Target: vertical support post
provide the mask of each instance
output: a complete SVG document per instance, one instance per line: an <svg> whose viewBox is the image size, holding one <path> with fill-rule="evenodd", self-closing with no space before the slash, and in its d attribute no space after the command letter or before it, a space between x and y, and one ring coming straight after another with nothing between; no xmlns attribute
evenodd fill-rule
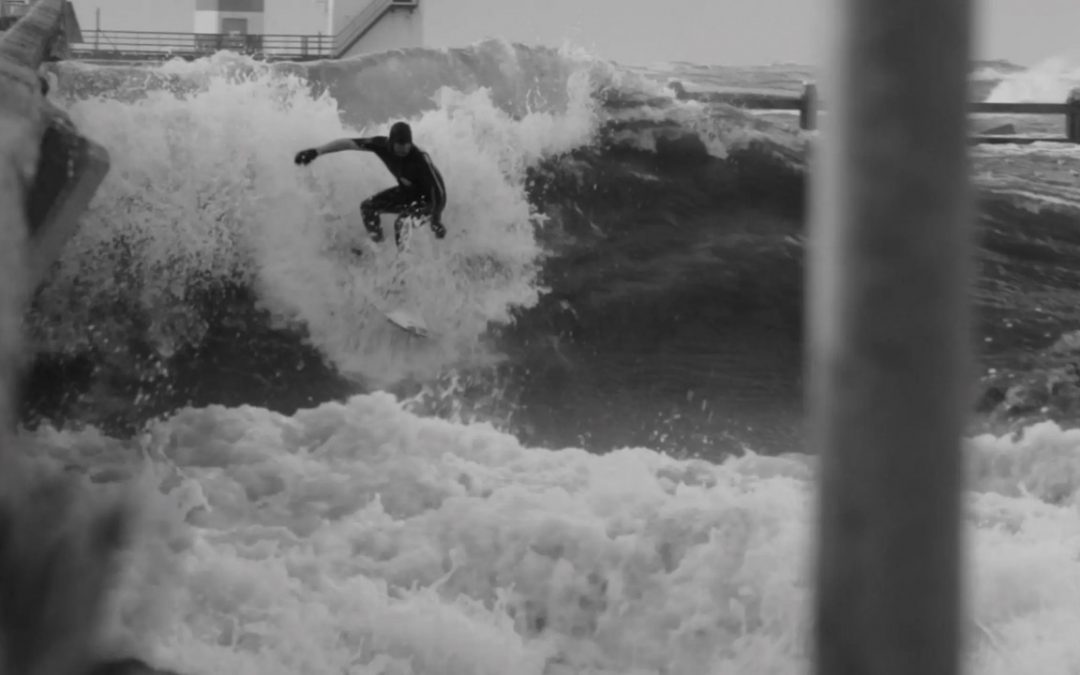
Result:
<svg viewBox="0 0 1080 675"><path fill-rule="evenodd" d="M94 50L96 57L99 50L100 34L101 28L100 23L101 10L99 6L95 11L95 27Z"/></svg>
<svg viewBox="0 0 1080 675"><path fill-rule="evenodd" d="M968 68L971 44L971 0L838 0L840 31L832 76L828 79L830 111L814 163L808 289L809 438L821 457L818 502L819 527L815 564L815 672L819 675L955 675L959 668L961 451L969 357L969 241L973 204L967 155Z"/></svg>
<svg viewBox="0 0 1080 675"><path fill-rule="evenodd" d="M1068 140L1074 143L1080 143L1080 88L1071 91L1066 102L1066 136Z"/></svg>
<svg viewBox="0 0 1080 675"><path fill-rule="evenodd" d="M818 92L816 83L805 83L804 90L801 100L800 117L800 128L803 130L813 130L817 128L818 106Z"/></svg>

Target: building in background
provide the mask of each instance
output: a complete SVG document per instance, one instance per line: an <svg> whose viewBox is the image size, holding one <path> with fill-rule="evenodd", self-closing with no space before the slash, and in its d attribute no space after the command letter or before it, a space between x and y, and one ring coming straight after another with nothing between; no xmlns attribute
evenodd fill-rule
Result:
<svg viewBox="0 0 1080 675"><path fill-rule="evenodd" d="M194 32L209 34L245 35L249 34L260 35L265 32L265 13L264 0L196 0L194 19Z"/></svg>
<svg viewBox="0 0 1080 675"><path fill-rule="evenodd" d="M338 58L399 48L420 47L425 45L424 0L329 0L328 13L328 32L333 38L334 56Z"/></svg>
<svg viewBox="0 0 1080 675"><path fill-rule="evenodd" d="M270 60L340 58L395 49L428 46L429 38L439 36L439 26L431 24L424 10L428 0L310 0L297 6L293 0L187 0L171 0L168 14L156 25L143 0L77 0L85 10L92 8L94 27L81 31L71 0L64 2L65 24L64 54L77 59L95 62L158 60L173 58L195 59L224 49ZM0 0L0 22L14 23L35 0ZM178 27L185 13L190 18L191 29ZM123 10L120 22L108 20ZM107 14L106 27L102 26L102 13ZM277 30L267 34L268 24ZM294 30L280 30L287 25Z"/></svg>
<svg viewBox="0 0 1080 675"><path fill-rule="evenodd" d="M340 57L407 47L418 47L424 45L423 0L325 0L327 56ZM266 23L265 0L195 0L194 28L199 46L206 49L232 49L244 52L256 52L262 49Z"/></svg>
<svg viewBox="0 0 1080 675"><path fill-rule="evenodd" d="M194 29L197 45L210 49L233 49L243 52L259 51L262 46L262 37L265 31L265 13L264 0L196 0L194 16Z"/></svg>

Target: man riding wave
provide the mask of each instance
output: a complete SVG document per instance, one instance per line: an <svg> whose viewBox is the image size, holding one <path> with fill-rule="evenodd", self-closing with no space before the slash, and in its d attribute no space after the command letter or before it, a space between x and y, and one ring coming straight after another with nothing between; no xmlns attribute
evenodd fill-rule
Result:
<svg viewBox="0 0 1080 675"><path fill-rule="evenodd" d="M371 151L381 160L399 184L372 196L362 202L360 209L365 227L375 242L381 242L384 236L380 220L381 213L399 214L394 226L396 243L400 247L404 220L410 217L429 216L431 228L436 238L442 239L447 234L441 218L446 202L446 192L443 178L428 154L412 143L412 131L407 123L399 121L392 125L388 136L338 139L316 148L302 150L294 156L296 165L307 165L320 155L348 150Z"/></svg>

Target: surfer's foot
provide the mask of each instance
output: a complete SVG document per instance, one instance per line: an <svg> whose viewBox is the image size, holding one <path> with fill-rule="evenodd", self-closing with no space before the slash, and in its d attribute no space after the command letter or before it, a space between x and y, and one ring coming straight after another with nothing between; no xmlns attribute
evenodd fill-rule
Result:
<svg viewBox="0 0 1080 675"><path fill-rule="evenodd" d="M365 221L364 225L372 241L377 243L382 242L384 236L383 229L380 223L376 221L373 222Z"/></svg>

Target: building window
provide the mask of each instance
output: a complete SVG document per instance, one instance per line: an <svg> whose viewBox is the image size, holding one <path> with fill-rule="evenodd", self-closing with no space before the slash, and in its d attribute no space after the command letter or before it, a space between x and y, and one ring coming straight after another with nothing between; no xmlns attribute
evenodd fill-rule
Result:
<svg viewBox="0 0 1080 675"><path fill-rule="evenodd" d="M221 32L225 34L236 35L244 35L247 33L248 23L246 18L221 18Z"/></svg>

